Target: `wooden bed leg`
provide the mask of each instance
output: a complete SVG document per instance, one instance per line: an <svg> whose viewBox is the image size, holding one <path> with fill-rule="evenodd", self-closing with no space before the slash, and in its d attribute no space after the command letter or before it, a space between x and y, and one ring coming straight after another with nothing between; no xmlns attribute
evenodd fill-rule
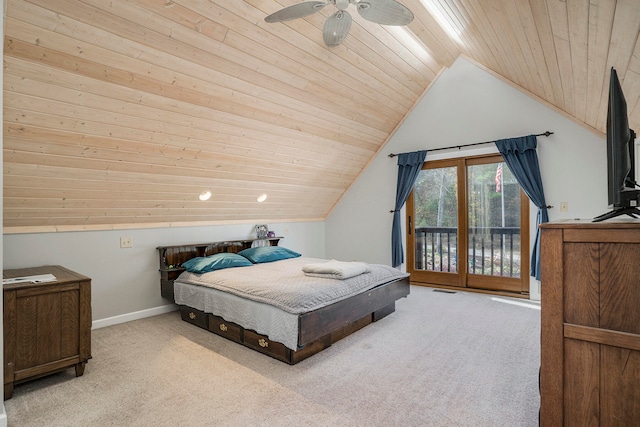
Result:
<svg viewBox="0 0 640 427"><path fill-rule="evenodd" d="M394 312L395 310L395 302L392 302L392 303L381 309L372 313L372 321L374 322L379 320Z"/></svg>

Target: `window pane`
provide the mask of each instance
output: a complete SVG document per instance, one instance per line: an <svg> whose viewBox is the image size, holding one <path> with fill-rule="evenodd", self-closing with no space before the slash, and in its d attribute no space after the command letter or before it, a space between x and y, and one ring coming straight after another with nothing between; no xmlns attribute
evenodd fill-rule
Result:
<svg viewBox="0 0 640 427"><path fill-rule="evenodd" d="M521 273L520 232L520 187L508 168L504 163L492 163L467 167L468 181L468 250L469 274L511 277L519 278Z"/></svg>
<svg viewBox="0 0 640 427"><path fill-rule="evenodd" d="M457 194L457 167L448 167L444 168L428 169L421 171L414 187L415 209L414 215L415 269L422 270L452 272L457 272L456 256L458 243L457 236L458 225L457 220L458 209Z"/></svg>

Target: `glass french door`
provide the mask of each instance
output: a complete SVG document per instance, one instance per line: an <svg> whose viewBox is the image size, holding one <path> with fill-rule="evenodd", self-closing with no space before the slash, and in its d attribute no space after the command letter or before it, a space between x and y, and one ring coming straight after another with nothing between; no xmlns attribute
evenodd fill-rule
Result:
<svg viewBox="0 0 640 427"><path fill-rule="evenodd" d="M412 282L435 285L520 293L528 293L529 287L529 214L528 200L505 164L500 155L491 155L426 162L407 201L407 269L411 274Z"/></svg>

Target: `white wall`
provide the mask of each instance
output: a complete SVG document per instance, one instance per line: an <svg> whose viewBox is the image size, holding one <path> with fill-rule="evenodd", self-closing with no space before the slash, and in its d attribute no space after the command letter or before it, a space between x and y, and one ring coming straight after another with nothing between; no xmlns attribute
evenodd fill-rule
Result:
<svg viewBox="0 0 640 427"><path fill-rule="evenodd" d="M230 225L224 226L166 228L162 229L144 229L3 235L4 269L50 265L61 265L92 278L92 313L95 327L107 325L163 312L174 308L169 301L160 297L160 282L158 246L251 238L255 236L253 225ZM279 244L310 257L324 257L324 222L268 224L271 230L284 237ZM120 249L120 236L133 237L133 248Z"/></svg>
<svg viewBox="0 0 640 427"><path fill-rule="evenodd" d="M538 154L547 203L556 207L549 211L550 220L565 218L591 218L607 211L606 144L604 137L582 127L495 77L464 58L459 58L448 70L444 71L384 148L347 192L326 221L326 253L328 258L360 260L391 265L391 225L397 176L396 158L390 159L387 154L480 142L552 131L554 136L538 138ZM498 152L492 144L479 149L466 149L428 153L427 160L466 155ZM531 235L533 240L537 210L531 205ZM559 212L560 202L568 202L568 213ZM531 293L534 300L538 294L537 282L533 281Z"/></svg>

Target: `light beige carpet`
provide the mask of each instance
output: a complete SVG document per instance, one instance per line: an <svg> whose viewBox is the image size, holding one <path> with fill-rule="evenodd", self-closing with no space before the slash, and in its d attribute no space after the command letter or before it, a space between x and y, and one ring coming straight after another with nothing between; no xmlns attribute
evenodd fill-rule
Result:
<svg viewBox="0 0 640 427"><path fill-rule="evenodd" d="M92 358L87 365L84 376L75 379L73 369L16 386L13 397L5 405L10 426L510 426L538 426L538 384L540 311L530 307L536 304L517 305L496 301L487 295L461 292L446 294L429 288L412 286L410 296L397 302L396 312L342 340L324 351L294 366L287 365L181 321L177 312L96 330L92 334Z"/></svg>

